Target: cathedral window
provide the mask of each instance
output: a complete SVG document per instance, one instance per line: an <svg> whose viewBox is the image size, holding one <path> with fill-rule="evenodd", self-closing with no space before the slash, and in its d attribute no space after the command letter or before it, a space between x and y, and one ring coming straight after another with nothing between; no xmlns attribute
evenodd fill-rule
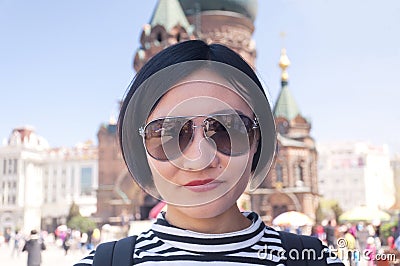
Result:
<svg viewBox="0 0 400 266"><path fill-rule="evenodd" d="M159 31L159 33L157 33L157 41L161 43L162 41L162 35Z"/></svg>
<svg viewBox="0 0 400 266"><path fill-rule="evenodd" d="M300 162L296 165L295 166L295 177L296 181L304 181L304 170L302 164L302 162Z"/></svg>

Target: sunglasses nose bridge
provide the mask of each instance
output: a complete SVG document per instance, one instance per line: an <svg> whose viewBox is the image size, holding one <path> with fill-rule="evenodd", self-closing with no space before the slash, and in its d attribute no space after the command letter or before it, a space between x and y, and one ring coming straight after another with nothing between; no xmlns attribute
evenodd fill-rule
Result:
<svg viewBox="0 0 400 266"><path fill-rule="evenodd" d="M193 119L191 119L191 126L192 130L191 134L191 140L182 152L189 158L197 158L201 157L203 152L202 149L204 149L204 145L203 141L205 141L207 137L206 136L206 132L208 129L208 122L203 118L197 117Z"/></svg>
<svg viewBox="0 0 400 266"><path fill-rule="evenodd" d="M202 130L203 138L207 138L206 133L209 129L209 121L205 119L203 119L200 123L196 125L194 121L192 119L193 139L197 133L196 134L196 129L199 128L199 130Z"/></svg>

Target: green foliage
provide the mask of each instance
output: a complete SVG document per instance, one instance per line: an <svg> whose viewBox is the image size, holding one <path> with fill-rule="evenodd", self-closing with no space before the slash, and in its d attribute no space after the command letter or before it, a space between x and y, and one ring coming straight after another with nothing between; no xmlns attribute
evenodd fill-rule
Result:
<svg viewBox="0 0 400 266"><path fill-rule="evenodd" d="M80 213L79 206L73 202L72 203L70 207L69 212L69 213L67 217L67 227L73 229L79 230L83 233L87 233L92 230L96 228L96 223L91 219L87 217L83 217Z"/></svg>
<svg viewBox="0 0 400 266"><path fill-rule="evenodd" d="M386 239L392 234L392 228L396 226L397 226L398 222L397 221L393 221L391 222L383 223L380 228L381 238Z"/></svg>
<svg viewBox="0 0 400 266"><path fill-rule="evenodd" d="M343 212L342 208L341 208L336 200L329 200L322 198L321 198L317 209L316 212L316 217L317 223L319 223L323 220L326 219L331 220L329 219L334 219L338 220L338 218Z"/></svg>
<svg viewBox="0 0 400 266"><path fill-rule="evenodd" d="M336 220L340 219L339 218L339 217L343 212L342 208L339 206L338 202L334 202L331 206L331 208L334 213Z"/></svg>
<svg viewBox="0 0 400 266"><path fill-rule="evenodd" d="M318 206L316 210L315 216L316 218L316 222L317 224L321 224L321 222L325 219L325 215L321 206L321 204L318 204Z"/></svg>
<svg viewBox="0 0 400 266"><path fill-rule="evenodd" d="M83 233L87 233L90 231L91 231L96 228L96 223L91 219L87 217L84 217L80 215L76 216L75 216L69 221L67 223L68 228L75 229L80 231Z"/></svg>
<svg viewBox="0 0 400 266"><path fill-rule="evenodd" d="M73 218L77 216L81 216L80 212L79 207L75 202L71 202L73 203L71 204L67 218L67 223Z"/></svg>

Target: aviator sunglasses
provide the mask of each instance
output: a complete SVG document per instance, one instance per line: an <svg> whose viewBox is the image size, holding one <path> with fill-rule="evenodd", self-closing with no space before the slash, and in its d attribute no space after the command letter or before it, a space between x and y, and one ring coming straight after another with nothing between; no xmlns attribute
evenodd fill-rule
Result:
<svg viewBox="0 0 400 266"><path fill-rule="evenodd" d="M247 153L255 138L255 133L259 126L257 119L252 119L245 115L241 114L214 114L212 115L186 116L167 117L159 118L151 121L139 129L139 133L143 138L145 148L148 154L156 160L165 161L178 158L191 143L193 138L196 127L203 127L203 137L210 142L214 142L218 152L230 156L237 156ZM193 119L198 118L205 118L200 125L195 125Z"/></svg>

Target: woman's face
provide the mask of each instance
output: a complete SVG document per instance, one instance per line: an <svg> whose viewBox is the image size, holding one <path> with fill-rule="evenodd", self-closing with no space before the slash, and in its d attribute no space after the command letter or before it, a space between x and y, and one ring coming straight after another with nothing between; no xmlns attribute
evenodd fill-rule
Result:
<svg viewBox="0 0 400 266"><path fill-rule="evenodd" d="M172 157L168 160L158 160L147 154L149 164L157 189L164 200L175 207L183 209L187 215L198 218L209 218L221 214L233 205L245 189L250 178L253 156L257 148L257 135L253 138L246 137L241 139L230 134L232 149L238 144L241 148L244 142L247 146L247 150L243 153L231 156L218 151L217 146L213 141L205 138L204 133L203 121L209 116L223 114L232 115L232 113L244 115L254 120L253 112L246 102L237 94L222 84L228 83L213 73L202 71L192 75L166 93L161 99L148 118L146 122L165 117L193 117L193 133L191 141L182 151L182 155Z"/></svg>

